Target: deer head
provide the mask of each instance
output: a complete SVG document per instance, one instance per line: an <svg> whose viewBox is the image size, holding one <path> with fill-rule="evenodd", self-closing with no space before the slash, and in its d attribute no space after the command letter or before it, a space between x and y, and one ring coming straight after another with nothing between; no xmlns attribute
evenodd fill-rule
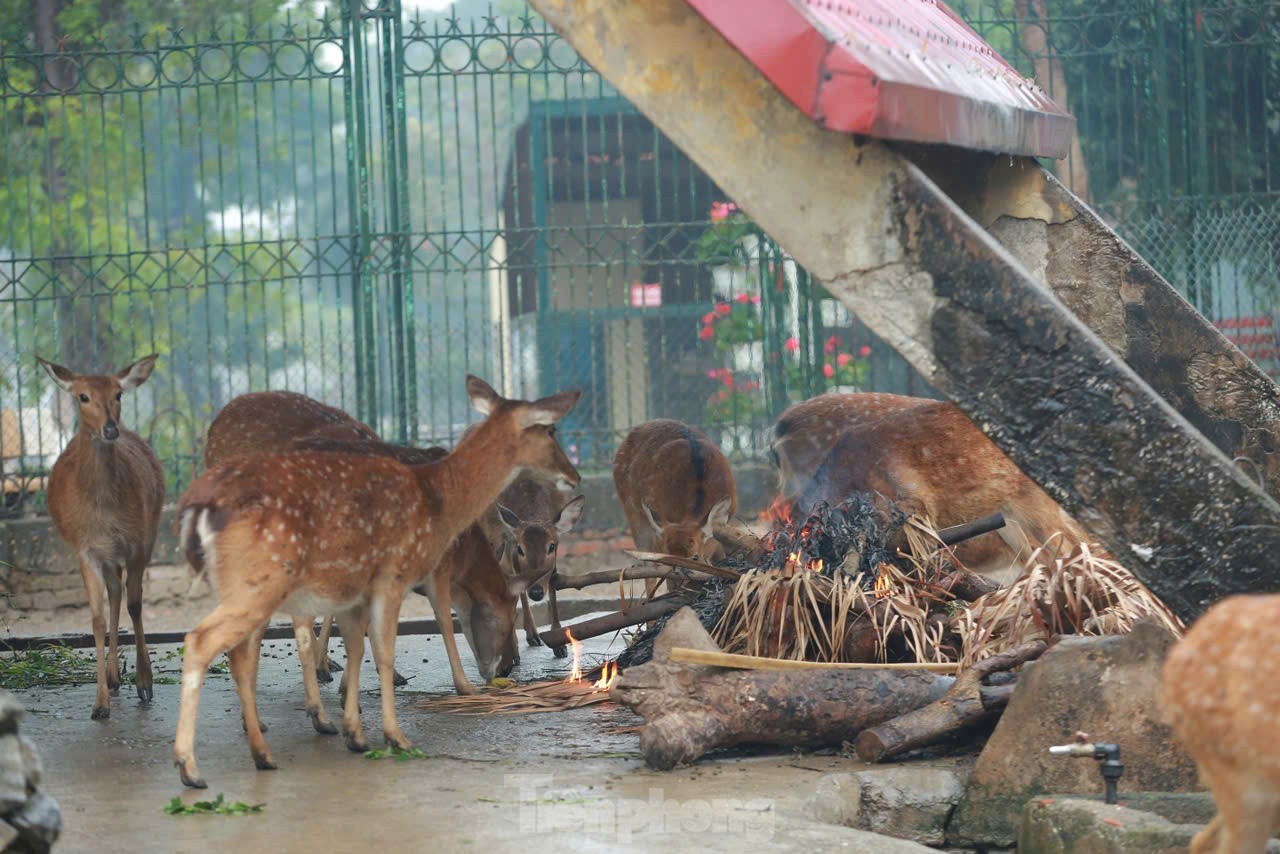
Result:
<svg viewBox="0 0 1280 854"><path fill-rule="evenodd" d="M152 373L158 354L152 354L137 361L113 375L78 375L59 365L47 361L37 356L37 360L59 387L74 396L78 402L80 431L85 432L97 440L110 443L119 438L122 393L143 384Z"/></svg>
<svg viewBox="0 0 1280 854"><path fill-rule="evenodd" d="M657 549L668 554L697 559L711 564L723 556L723 547L714 535L716 528L728 523L733 500L727 496L716 503L702 520L680 520L665 522L658 519L647 503L640 504L647 518L657 535Z"/></svg>
<svg viewBox="0 0 1280 854"><path fill-rule="evenodd" d="M501 504L497 505L499 515L506 530L504 549L511 549L512 564L516 577L529 580L528 595L531 600L540 601L544 595L542 584L555 569L560 536L570 531L580 518L586 497L579 495L567 502L549 523L524 521L515 513Z"/></svg>

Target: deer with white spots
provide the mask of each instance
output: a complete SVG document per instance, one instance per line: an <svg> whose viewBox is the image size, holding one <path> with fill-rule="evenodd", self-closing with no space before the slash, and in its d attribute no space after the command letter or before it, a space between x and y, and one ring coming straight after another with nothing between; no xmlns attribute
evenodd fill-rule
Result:
<svg viewBox="0 0 1280 854"><path fill-rule="evenodd" d="M143 384L151 374L158 355L152 354L110 376L78 375L59 365L36 358L59 387L76 398L78 405L78 431L54 464L48 484L48 508L57 532L77 554L90 606L96 650L97 681L92 720L110 717L109 694L117 694L121 679L117 651L122 582L135 635L136 653L135 687L140 700L149 701L153 698L152 673L143 629L142 612L143 576L154 546L164 495L163 468L145 439L121 426L122 393ZM109 649L104 649L108 626L103 614L104 598L110 609Z"/></svg>
<svg viewBox="0 0 1280 854"><path fill-rule="evenodd" d="M634 426L619 446L613 463L613 479L633 538L640 549L665 553L712 563L724 556L724 547L714 534L736 513L736 483L729 462L716 444L701 430L671 419L656 419ZM649 595L657 590L657 584L651 581L645 583Z"/></svg>
<svg viewBox="0 0 1280 854"><path fill-rule="evenodd" d="M1212 821L1191 840L1191 854L1263 854L1271 837L1280 830L1280 744L1276 739L1276 717L1280 696L1280 595L1234 595L1213 605L1169 652L1163 667L1162 684L1163 702L1175 734L1196 762L1202 782L1209 787L1218 811Z"/></svg>
<svg viewBox="0 0 1280 854"><path fill-rule="evenodd" d="M469 375L466 388L473 406L488 417L456 449L435 463L411 467L384 456L305 451L237 459L200 477L188 490L179 505L182 542L193 569L208 574L220 604L186 636L175 758L183 784L203 788L194 753L197 708L204 674L215 657L226 651L243 710L251 752L259 769L275 768L256 714L256 649L246 643L277 610L295 616L335 614L351 663L361 661L367 631L379 675L384 738L391 747L411 747L398 724L392 680L399 611L406 591L430 578L442 613L449 613L450 584L435 572L450 544L479 518L518 472L528 469L576 483L576 472L555 439L555 425L581 397L576 390L530 402L504 399L482 380ZM348 667L343 729L350 750L365 751L358 706L359 667ZM444 641L456 658L452 634L446 631Z"/></svg>
<svg viewBox="0 0 1280 854"><path fill-rule="evenodd" d="M807 513L820 501L836 505L855 492L871 493L877 500L889 500L904 512L925 515L939 528L966 523L999 512L1006 518L1005 528L973 538L955 547L957 558L969 569L983 574L1008 577L1034 549L1048 542L1053 550L1066 553L1088 539L1084 531L1048 494L1024 474L957 406L949 402L880 393L824 394L788 408L772 428L770 456L779 473L779 490L787 513Z"/></svg>

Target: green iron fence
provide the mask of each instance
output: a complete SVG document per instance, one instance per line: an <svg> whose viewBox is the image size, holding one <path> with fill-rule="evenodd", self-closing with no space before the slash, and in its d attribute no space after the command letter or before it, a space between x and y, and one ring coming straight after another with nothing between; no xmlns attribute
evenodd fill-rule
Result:
<svg viewBox="0 0 1280 854"><path fill-rule="evenodd" d="M461 378L471 370L513 395L533 396L576 385L586 392L562 433L583 468L604 467L628 426L652 416L677 417L706 427L737 458L759 455L765 426L787 402L834 387L930 394L917 377L738 212L716 186L533 14L496 18L480 0L460 0L449 14L401 13L397 0L364 0L328 17L203 33L142 29L41 54L26 44L0 44L0 476L7 513L39 512L47 469L73 429L74 414L35 367L36 352L81 371L110 369L152 350L164 354L153 380L130 397L124 419L154 442L175 494L200 470L201 434L221 404L247 390L288 387L345 408L394 441L450 444L471 420ZM1041 81L1079 117L1081 157L1065 172L1122 233L1202 309L1264 351L1275 284L1272 160L1278 47L1275 4L1230 4L1212 9L1150 0L1094 3L1018 0L957 7L998 50Z"/></svg>

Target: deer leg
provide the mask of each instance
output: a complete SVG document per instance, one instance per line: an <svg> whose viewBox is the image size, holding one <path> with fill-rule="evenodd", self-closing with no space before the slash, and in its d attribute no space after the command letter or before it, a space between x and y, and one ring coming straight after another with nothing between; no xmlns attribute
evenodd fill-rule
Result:
<svg viewBox="0 0 1280 854"><path fill-rule="evenodd" d="M232 604L222 603L184 638L183 670L178 723L174 746L175 759L183 784L195 788L207 788L199 774L194 753L195 734L200 691L209 666L217 656L243 641L268 620L280 599L264 600L260 598L253 602Z"/></svg>
<svg viewBox="0 0 1280 854"><path fill-rule="evenodd" d="M243 640L230 648L227 654L230 670L241 704L244 728L248 737L253 759L258 770L273 770L277 767L273 760L263 734L265 728L261 724L256 703L256 684L264 624Z"/></svg>
<svg viewBox="0 0 1280 854"><path fill-rule="evenodd" d="M365 752L368 748L362 733L358 700L359 686L359 675L364 649L364 638L368 623L367 609L358 607L337 616L338 627L341 634L346 652L346 664L341 683L345 686L343 721L343 732L348 749L357 752Z"/></svg>
<svg viewBox="0 0 1280 854"><path fill-rule="evenodd" d="M107 719L110 715L105 645L106 623L103 612L106 595L103 577L104 567L88 556L82 554L80 563L83 582L87 592L92 618L92 627L95 640L97 669L95 701L91 717L95 720Z"/></svg>
<svg viewBox="0 0 1280 854"><path fill-rule="evenodd" d="M256 651L254 659L255 687L257 669L260 658L261 643L268 623L264 621L244 642L251 645ZM256 708L256 687L255 689L255 713L258 717L257 727L263 734L268 731L267 725L262 722ZM249 722L242 709L242 728L245 733L249 733ZM228 654L228 665L230 665L230 658Z"/></svg>
<svg viewBox="0 0 1280 854"><path fill-rule="evenodd" d="M118 647L118 631L122 597L121 568L118 564L108 564L103 566L103 578L107 591L109 611L108 635L109 641L106 662L107 685L110 695L118 694L121 681Z"/></svg>
<svg viewBox="0 0 1280 854"><path fill-rule="evenodd" d="M302 669L306 702L306 711L315 730L322 734L337 734L337 728L326 717L320 694L318 677L322 670L328 679L332 678L329 674L327 668L321 665L321 651L313 632L314 617L295 617L293 624L298 653ZM331 624L332 617L326 617L323 623L327 626Z"/></svg>
<svg viewBox="0 0 1280 854"><path fill-rule="evenodd" d="M438 609L436 615L449 659L451 673L457 694L472 694L477 693L469 681L462 667L453 628L450 581L444 574L437 574L432 581L434 588L433 606Z"/></svg>
<svg viewBox="0 0 1280 854"><path fill-rule="evenodd" d="M135 637L136 662L135 669L135 686L139 699L149 703L153 698L153 680L152 671L142 618L142 591L146 560L139 560L127 567L126 584L127 606Z"/></svg>
<svg viewBox="0 0 1280 854"><path fill-rule="evenodd" d="M328 683L332 682L332 672L341 670L341 666L332 661L329 655L329 641L334 620L331 615L322 618L318 644L314 645L315 651L315 657L312 665L318 682ZM300 643L301 637L295 620L295 637ZM307 632L314 636L312 624L307 624Z"/></svg>
<svg viewBox="0 0 1280 854"><path fill-rule="evenodd" d="M369 638L379 677L384 739L389 746L401 749L407 749L412 746L399 727L395 707L394 680L395 644L398 627L398 618L404 590L392 590L373 600L370 610Z"/></svg>
<svg viewBox="0 0 1280 854"><path fill-rule="evenodd" d="M548 580L547 586L549 599L549 609L551 621L551 630L555 631L562 628L558 611L556 588L557 574L554 570ZM566 658L568 653L564 645L551 646L554 658Z"/></svg>
<svg viewBox="0 0 1280 854"><path fill-rule="evenodd" d="M542 646L543 644L538 634L537 626L532 616L530 603L526 594L521 594L521 601L523 620L523 626L527 644L530 646ZM551 583L550 576L547 584Z"/></svg>

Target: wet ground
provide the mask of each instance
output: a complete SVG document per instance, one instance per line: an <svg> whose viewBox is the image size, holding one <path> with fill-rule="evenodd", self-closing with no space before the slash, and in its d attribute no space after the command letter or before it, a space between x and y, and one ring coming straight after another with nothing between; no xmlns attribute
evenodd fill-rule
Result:
<svg viewBox="0 0 1280 854"><path fill-rule="evenodd" d="M894 851L905 843L811 820L808 803L824 774L863 766L836 756L783 754L725 757L666 774L648 770L638 754L638 719L624 708L603 704L562 713L477 717L422 712L412 706L425 693L452 690L443 645L438 636L409 636L397 643L397 669L412 681L397 692L399 720L406 734L428 757L420 761L370 760L346 750L341 737L316 735L303 711L301 679L292 642L266 643L259 684L259 703L278 771L255 771L241 726L238 700L228 674L209 674L201 700L196 756L210 789L200 792L183 788L172 763L172 741L177 718L178 684L156 684L154 703L142 706L124 685L107 721L90 721L93 685L17 692L29 712L21 729L37 743L45 764L44 789L61 803L65 827L56 851L206 852L211 851L484 851L559 852L614 850L736 851L740 849ZM232 801L266 804L261 814L169 816L162 809L175 795L190 803L220 794ZM526 649L516 679L563 678L569 663L541 648ZM375 672L367 661L361 674L363 721L371 746L382 747ZM175 646L153 649L157 677L177 678L181 667ZM586 642L587 657L617 653L622 641L605 637ZM331 718L340 718L336 679L321 689ZM459 638L468 672L476 674L464 642ZM343 661L340 644L334 644L335 661Z"/></svg>

